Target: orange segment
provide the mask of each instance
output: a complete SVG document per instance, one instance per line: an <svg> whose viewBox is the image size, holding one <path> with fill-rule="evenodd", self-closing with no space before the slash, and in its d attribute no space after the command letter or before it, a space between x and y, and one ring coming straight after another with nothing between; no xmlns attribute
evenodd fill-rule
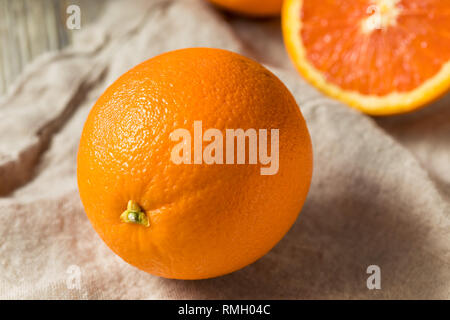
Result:
<svg viewBox="0 0 450 320"><path fill-rule="evenodd" d="M410 111L422 106L447 91L450 85L450 2L438 0L361 0L357 1L335 0L320 1L308 0L287 0L283 10L283 30L287 48L297 67L303 76L324 92L370 114L392 114Z"/></svg>

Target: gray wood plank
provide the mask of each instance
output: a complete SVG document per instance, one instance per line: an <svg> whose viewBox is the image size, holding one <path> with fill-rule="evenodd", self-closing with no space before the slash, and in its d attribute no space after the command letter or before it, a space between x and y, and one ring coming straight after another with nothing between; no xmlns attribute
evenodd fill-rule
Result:
<svg viewBox="0 0 450 320"><path fill-rule="evenodd" d="M75 31L67 29L66 24L67 15L66 10L69 5L74 4L79 5L81 9L81 15L82 27L87 24L95 20L101 12L107 0L0 0L0 95L5 93L20 74L26 65L39 55L49 51L60 50L70 44L72 40L72 36Z"/></svg>

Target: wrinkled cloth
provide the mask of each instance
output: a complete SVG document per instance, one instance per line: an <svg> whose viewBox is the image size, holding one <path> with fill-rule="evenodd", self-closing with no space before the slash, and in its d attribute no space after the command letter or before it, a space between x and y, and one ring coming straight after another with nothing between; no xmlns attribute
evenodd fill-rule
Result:
<svg viewBox="0 0 450 320"><path fill-rule="evenodd" d="M222 13L205 1L136 0L110 2L99 19L76 33L73 45L57 53L48 53L30 64L10 92L0 99L0 298L7 299L358 299L450 299L450 99L448 95L426 108L407 115L377 118L367 116L323 95L302 79L288 58L283 45L279 20L247 19ZM76 154L81 131L88 112L102 92L124 72L141 62L163 52L186 47L217 47L240 53L261 62L276 74L293 93L307 122L314 148L314 172L310 192L298 220L280 243L268 254L248 267L228 275L213 279L194 281L169 280L150 275L133 267L109 250L90 225L79 198L76 180ZM375 264L381 269L381 289L369 290L367 286L367 268Z"/></svg>

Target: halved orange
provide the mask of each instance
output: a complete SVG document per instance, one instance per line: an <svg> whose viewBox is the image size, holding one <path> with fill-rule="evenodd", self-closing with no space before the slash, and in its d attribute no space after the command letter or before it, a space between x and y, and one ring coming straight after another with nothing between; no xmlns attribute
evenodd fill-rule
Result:
<svg viewBox="0 0 450 320"><path fill-rule="evenodd" d="M385 115L409 112L425 105L448 91L450 87L450 0L444 0L310 0L285 0L282 15L283 32L286 46L291 57L300 73L311 83L325 93L342 101L366 113L374 115Z"/></svg>

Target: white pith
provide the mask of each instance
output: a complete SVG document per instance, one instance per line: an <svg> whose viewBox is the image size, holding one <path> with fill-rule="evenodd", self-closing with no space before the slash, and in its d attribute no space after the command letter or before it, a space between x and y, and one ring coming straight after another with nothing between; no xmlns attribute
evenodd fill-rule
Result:
<svg viewBox="0 0 450 320"><path fill-rule="evenodd" d="M361 22L361 26L363 33L369 34L376 30L385 30L391 26L395 26L397 22L398 17L401 12L400 0L372 0L370 5L367 8L366 13L371 15L365 19Z"/></svg>

